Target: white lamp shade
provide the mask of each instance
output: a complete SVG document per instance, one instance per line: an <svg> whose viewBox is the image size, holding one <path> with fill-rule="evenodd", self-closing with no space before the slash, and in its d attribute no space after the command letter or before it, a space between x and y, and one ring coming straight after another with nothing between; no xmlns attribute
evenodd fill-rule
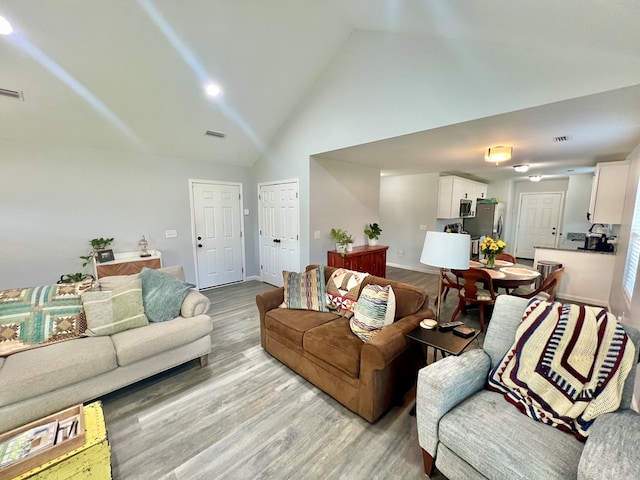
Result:
<svg viewBox="0 0 640 480"><path fill-rule="evenodd" d="M470 235L464 234L428 231L426 235L422 252L420 262L424 264L440 268L456 269L465 270L469 268L470 252Z"/></svg>

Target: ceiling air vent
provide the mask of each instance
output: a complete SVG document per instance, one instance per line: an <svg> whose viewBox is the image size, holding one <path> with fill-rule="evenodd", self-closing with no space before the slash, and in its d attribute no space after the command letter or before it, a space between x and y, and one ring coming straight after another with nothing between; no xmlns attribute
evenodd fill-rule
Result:
<svg viewBox="0 0 640 480"><path fill-rule="evenodd" d="M226 136L226 134L225 133L211 130L207 130L205 133L206 135L221 138L225 138Z"/></svg>
<svg viewBox="0 0 640 480"><path fill-rule="evenodd" d="M24 100L22 91L15 91L7 89L0 88L0 96L11 98L19 100Z"/></svg>
<svg viewBox="0 0 640 480"><path fill-rule="evenodd" d="M554 137L554 142L564 142L569 140L569 136L556 136L558 137Z"/></svg>

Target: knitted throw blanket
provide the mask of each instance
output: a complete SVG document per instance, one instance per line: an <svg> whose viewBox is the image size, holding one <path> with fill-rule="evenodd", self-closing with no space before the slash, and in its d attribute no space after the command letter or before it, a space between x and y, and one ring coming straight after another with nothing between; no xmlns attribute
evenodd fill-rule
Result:
<svg viewBox="0 0 640 480"><path fill-rule="evenodd" d="M589 434L589 428L597 416L617 410L620 404L625 380L633 365L635 357L635 347L613 315L600 308L551 303L533 297L526 308L513 345L502 360L489 374L487 388L504 394L505 399L519 408L523 413L536 420L574 434L583 442Z"/></svg>

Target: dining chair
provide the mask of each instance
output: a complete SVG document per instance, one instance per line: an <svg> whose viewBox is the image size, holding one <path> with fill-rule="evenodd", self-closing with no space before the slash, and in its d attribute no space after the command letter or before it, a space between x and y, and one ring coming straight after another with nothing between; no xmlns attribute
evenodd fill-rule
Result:
<svg viewBox="0 0 640 480"><path fill-rule="evenodd" d="M496 260L500 260L507 261L513 264L517 263L515 256L509 253L504 252L496 255Z"/></svg>
<svg viewBox="0 0 640 480"><path fill-rule="evenodd" d="M550 302L554 301L559 288L561 279L564 272L564 266L555 270L547 276L538 289L532 289L525 287L519 287L511 292L511 295L523 298L531 298L537 296L541 297Z"/></svg>
<svg viewBox="0 0 640 480"><path fill-rule="evenodd" d="M459 301L458 305L452 315L451 321L454 321L459 312L465 308L467 304L477 304L479 309L480 323L481 332L485 332L484 309L485 305L494 305L497 296L493 288L491 275L485 269L477 268L473 268L466 270L451 270L455 276L463 279L463 287L458 291Z"/></svg>
<svg viewBox="0 0 640 480"><path fill-rule="evenodd" d="M454 289L458 291L463 287L458 281L457 277L450 273L444 270L441 271L442 280L442 284L440 292L435 301L436 307L441 297L442 301L446 301L447 294L448 294L450 289Z"/></svg>

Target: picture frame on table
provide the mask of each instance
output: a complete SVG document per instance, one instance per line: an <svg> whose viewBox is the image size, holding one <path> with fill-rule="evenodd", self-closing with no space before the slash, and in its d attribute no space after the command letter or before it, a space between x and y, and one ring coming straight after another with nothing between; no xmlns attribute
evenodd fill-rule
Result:
<svg viewBox="0 0 640 480"><path fill-rule="evenodd" d="M99 263L103 263L107 262L112 261L115 259L114 254L112 249L103 249L101 250L97 250L96 252L97 262Z"/></svg>

